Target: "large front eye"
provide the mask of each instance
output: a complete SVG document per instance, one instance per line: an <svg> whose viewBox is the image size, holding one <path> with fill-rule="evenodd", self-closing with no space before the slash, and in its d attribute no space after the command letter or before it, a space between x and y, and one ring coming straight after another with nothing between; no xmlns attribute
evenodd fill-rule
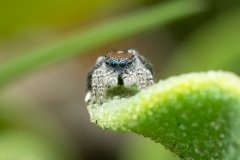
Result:
<svg viewBox="0 0 240 160"><path fill-rule="evenodd" d="M117 61L113 61L112 60L111 65L113 68L117 68L118 64L118 62Z"/></svg>
<svg viewBox="0 0 240 160"><path fill-rule="evenodd" d="M126 66L126 62L124 61L120 61L119 64L120 67L123 68Z"/></svg>

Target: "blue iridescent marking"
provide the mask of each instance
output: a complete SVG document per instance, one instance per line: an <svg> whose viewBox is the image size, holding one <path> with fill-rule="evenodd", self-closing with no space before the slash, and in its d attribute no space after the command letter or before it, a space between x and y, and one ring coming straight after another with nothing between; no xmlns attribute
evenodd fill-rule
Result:
<svg viewBox="0 0 240 160"><path fill-rule="evenodd" d="M122 68L126 67L126 62L124 61L120 61L119 64L120 67Z"/></svg>
<svg viewBox="0 0 240 160"><path fill-rule="evenodd" d="M117 68L118 66L118 62L116 61L111 61L111 65L113 68Z"/></svg>

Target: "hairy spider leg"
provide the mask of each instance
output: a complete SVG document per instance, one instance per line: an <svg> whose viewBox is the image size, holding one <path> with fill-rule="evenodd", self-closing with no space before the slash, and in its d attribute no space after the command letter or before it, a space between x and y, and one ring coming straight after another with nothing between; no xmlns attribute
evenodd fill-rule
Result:
<svg viewBox="0 0 240 160"><path fill-rule="evenodd" d="M100 102L101 105L103 103L104 95L105 97L104 84L103 79L102 68L99 68L99 73L100 71L98 78L98 83L99 81L98 87Z"/></svg>
<svg viewBox="0 0 240 160"><path fill-rule="evenodd" d="M137 67L137 74L141 89L145 89L146 88L146 84L145 80L143 76L143 68L139 67Z"/></svg>
<svg viewBox="0 0 240 160"><path fill-rule="evenodd" d="M101 102L101 97L103 101L104 92L103 83L103 81L102 68L98 68L100 69L97 69L93 72L92 77L92 91L93 103L96 103L96 98L97 94L99 94L100 100ZM97 91L100 90L99 92Z"/></svg>
<svg viewBox="0 0 240 160"><path fill-rule="evenodd" d="M96 91L97 93L97 88L98 80L96 72L98 70L95 70L92 76L92 91L93 103L96 103L96 93L97 95Z"/></svg>
<svg viewBox="0 0 240 160"><path fill-rule="evenodd" d="M143 69L143 70L147 76L147 86L152 86L154 84L153 77L153 76L149 70L145 69Z"/></svg>

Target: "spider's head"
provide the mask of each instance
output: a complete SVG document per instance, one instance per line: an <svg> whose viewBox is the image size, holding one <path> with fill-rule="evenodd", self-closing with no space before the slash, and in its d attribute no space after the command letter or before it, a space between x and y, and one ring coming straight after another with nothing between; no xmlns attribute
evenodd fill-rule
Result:
<svg viewBox="0 0 240 160"><path fill-rule="evenodd" d="M129 50L126 52L122 51L118 51L114 52L115 51L109 51L105 56L106 59L105 62L108 66L113 68L116 69L124 69L131 66L133 61L134 61L134 58L137 53L135 50Z"/></svg>

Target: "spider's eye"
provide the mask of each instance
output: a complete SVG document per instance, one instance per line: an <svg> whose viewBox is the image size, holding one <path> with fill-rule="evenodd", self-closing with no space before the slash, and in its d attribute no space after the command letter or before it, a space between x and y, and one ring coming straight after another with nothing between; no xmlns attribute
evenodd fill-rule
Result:
<svg viewBox="0 0 240 160"><path fill-rule="evenodd" d="M109 60L107 60L104 62L108 65L110 65L110 64Z"/></svg>
<svg viewBox="0 0 240 160"><path fill-rule="evenodd" d="M117 61L113 61L112 60L111 65L113 68L117 68L118 64L118 62Z"/></svg>
<svg viewBox="0 0 240 160"><path fill-rule="evenodd" d="M129 62L128 60L128 65L131 65L132 63L131 59Z"/></svg>
<svg viewBox="0 0 240 160"><path fill-rule="evenodd" d="M124 61L120 61L119 64L120 67L123 68L126 66L126 62Z"/></svg>

